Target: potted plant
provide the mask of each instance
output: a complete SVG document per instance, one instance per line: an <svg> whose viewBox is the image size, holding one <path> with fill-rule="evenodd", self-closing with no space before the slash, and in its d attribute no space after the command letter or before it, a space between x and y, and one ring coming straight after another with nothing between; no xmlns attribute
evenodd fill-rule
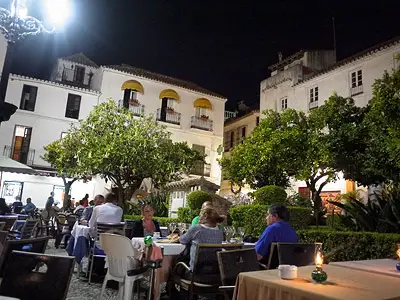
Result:
<svg viewBox="0 0 400 300"><path fill-rule="evenodd" d="M140 103L139 102L137 99L130 99L129 102L129 106L139 106Z"/></svg>
<svg viewBox="0 0 400 300"><path fill-rule="evenodd" d="M175 112L174 108L170 107L167 107L166 110L166 112L171 114L175 113Z"/></svg>
<svg viewBox="0 0 400 300"><path fill-rule="evenodd" d="M202 116L201 114L200 119L206 121L209 119L209 116L203 115Z"/></svg>

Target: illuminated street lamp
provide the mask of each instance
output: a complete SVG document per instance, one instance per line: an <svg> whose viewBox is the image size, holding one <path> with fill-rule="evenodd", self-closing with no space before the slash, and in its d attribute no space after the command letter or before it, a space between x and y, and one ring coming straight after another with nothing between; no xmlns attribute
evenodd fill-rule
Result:
<svg viewBox="0 0 400 300"><path fill-rule="evenodd" d="M42 21L28 15L28 9L26 5L26 0L12 0L10 10L0 8L0 29L7 41L7 49L0 82L0 124L4 121L8 121L10 117L14 114L17 109L15 105L5 102L5 99L14 49L16 42L28 36L43 33L52 33L55 29L54 24L59 24L64 22L68 16L69 7L68 0L47 0L48 16L51 21L51 25L50 28L46 28Z"/></svg>

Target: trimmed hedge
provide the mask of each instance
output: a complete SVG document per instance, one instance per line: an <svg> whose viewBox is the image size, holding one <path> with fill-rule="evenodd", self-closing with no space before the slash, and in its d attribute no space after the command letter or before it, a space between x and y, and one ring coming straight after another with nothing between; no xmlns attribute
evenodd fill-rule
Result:
<svg viewBox="0 0 400 300"><path fill-rule="evenodd" d="M266 215L268 210L268 206L264 205L254 204L249 205L243 205L232 208L229 210L229 214L232 220L232 225L236 227L244 227L246 234L256 237L260 236L266 227ZM308 208L300 207L288 207L290 214L290 222L294 229L302 229L306 228L309 224L312 217L312 210Z"/></svg>
<svg viewBox="0 0 400 300"><path fill-rule="evenodd" d="M180 222L178 218L159 217L158 217L153 217L153 219L158 221L160 224L160 226L167 226L168 223L176 223ZM141 220L142 218L142 216L140 215L124 215L123 217L124 219L133 220Z"/></svg>
<svg viewBox="0 0 400 300"><path fill-rule="evenodd" d="M281 187L270 185L268 186L264 186L258 189L253 193L255 200L254 199L254 204L266 205L270 205L276 203L278 203L285 204L287 200L287 194L285 190Z"/></svg>
<svg viewBox="0 0 400 300"><path fill-rule="evenodd" d="M213 198L211 194L207 192L202 190L197 190L199 191L193 191L188 194L186 200L187 206L192 210L197 210L201 209L202 204L207 201L212 202L212 200Z"/></svg>
<svg viewBox="0 0 400 300"><path fill-rule="evenodd" d="M362 232L343 232L324 230L301 230L297 232L300 242L308 243L321 242L323 243L323 248L327 262L340 261L366 260L371 259L394 258L396 250L396 244L400 242L400 234L391 234Z"/></svg>
<svg viewBox="0 0 400 300"><path fill-rule="evenodd" d="M178 208L178 213L177 211L179 222L191 224L194 217L198 216L200 211L201 210L191 210L190 208L186 207L182 207Z"/></svg>

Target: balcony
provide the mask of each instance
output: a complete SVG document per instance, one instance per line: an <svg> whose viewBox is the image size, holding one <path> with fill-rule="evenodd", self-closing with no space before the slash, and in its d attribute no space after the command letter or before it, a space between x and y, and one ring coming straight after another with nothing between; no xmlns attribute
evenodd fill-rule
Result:
<svg viewBox="0 0 400 300"><path fill-rule="evenodd" d="M318 99L317 101L309 102L309 110L311 110L317 108L318 108Z"/></svg>
<svg viewBox="0 0 400 300"><path fill-rule="evenodd" d="M192 175L196 175L210 177L211 165L209 164L204 163L200 162L201 163L196 163L196 164L192 170L191 173Z"/></svg>
<svg viewBox="0 0 400 300"><path fill-rule="evenodd" d="M72 69L64 68L62 74L61 82L72 86L90 89L92 81L93 73L86 73L81 71L77 71L81 69L75 69L77 70Z"/></svg>
<svg viewBox="0 0 400 300"><path fill-rule="evenodd" d="M35 150L33 149L26 149L27 151L26 150L22 148L18 151L14 151L14 148L6 145L3 150L3 155L21 163L31 166L33 165L34 161L35 154Z"/></svg>
<svg viewBox="0 0 400 300"><path fill-rule="evenodd" d="M352 87L350 90L350 95L351 97L354 96L358 95L363 93L363 85L359 85L359 86Z"/></svg>
<svg viewBox="0 0 400 300"><path fill-rule="evenodd" d="M144 110L145 106L140 104L137 100L134 101L132 100L131 99L128 110L132 112L134 116L141 116L144 114ZM118 105L121 109L123 106L123 99L120 99L118 102Z"/></svg>
<svg viewBox="0 0 400 300"><path fill-rule="evenodd" d="M213 121L207 118L207 119L205 118L194 116L192 117L191 118L191 128L195 128L208 131L213 131Z"/></svg>
<svg viewBox="0 0 400 300"><path fill-rule="evenodd" d="M166 116L165 120L162 120L161 117L161 109L157 109L157 121L160 121L172 124L180 125L181 117L181 113L169 110L166 111Z"/></svg>

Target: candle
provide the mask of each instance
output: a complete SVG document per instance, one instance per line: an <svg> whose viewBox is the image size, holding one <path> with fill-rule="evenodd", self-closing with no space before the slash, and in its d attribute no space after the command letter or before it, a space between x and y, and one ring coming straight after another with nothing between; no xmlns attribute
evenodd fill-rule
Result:
<svg viewBox="0 0 400 300"><path fill-rule="evenodd" d="M321 283L327 280L327 273L322 269L323 263L323 257L321 249L322 245L323 244L318 244L320 245L316 245L315 260L316 269L312 272L312 278L315 282L320 283Z"/></svg>

